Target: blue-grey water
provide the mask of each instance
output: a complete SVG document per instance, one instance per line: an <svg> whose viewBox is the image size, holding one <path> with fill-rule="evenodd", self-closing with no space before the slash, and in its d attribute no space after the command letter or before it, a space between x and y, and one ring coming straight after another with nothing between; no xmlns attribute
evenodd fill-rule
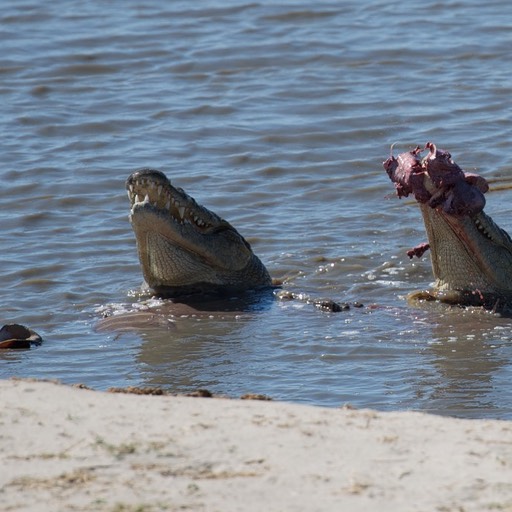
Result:
<svg viewBox="0 0 512 512"><path fill-rule="evenodd" d="M395 154L430 140L449 150L462 167L480 173L493 183L486 210L503 227L512 231L512 191L498 186L510 180L512 126L510 52L512 45L512 4L502 1L281 1L208 0L195 2L64 0L46 1L1 2L0 23L1 270L1 323L19 322L37 330L46 341L38 348L0 353L0 376L49 378L104 389L113 386L160 386L178 393L203 388L233 397L248 392L267 394L276 399L330 406L345 404L387 410L412 409L466 417L512 418L512 319L431 304L419 307L406 301L407 293L428 287L432 280L428 257L411 263L404 252L426 238L419 212L414 202L397 199L381 164L396 141ZM196 199L237 226L275 277L286 279L286 289L341 301L360 301L367 307L330 315L302 302L267 301L260 310L233 316L179 319L175 329L117 335L94 330L103 309L138 302L135 292L142 281L123 182L131 171L144 165L160 169Z"/></svg>

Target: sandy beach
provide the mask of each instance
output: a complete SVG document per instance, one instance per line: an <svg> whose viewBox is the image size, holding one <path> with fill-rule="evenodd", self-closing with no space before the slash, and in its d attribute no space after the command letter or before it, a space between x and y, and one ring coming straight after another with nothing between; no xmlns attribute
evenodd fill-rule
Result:
<svg viewBox="0 0 512 512"><path fill-rule="evenodd" d="M369 410L331 409L265 401L118 394L94 391L40 381L10 380L0 382L0 452L1 456L0 497L1 511L110 511L114 512L193 511L445 511L512 511L512 423L501 421L449 419L415 412L382 413Z"/></svg>

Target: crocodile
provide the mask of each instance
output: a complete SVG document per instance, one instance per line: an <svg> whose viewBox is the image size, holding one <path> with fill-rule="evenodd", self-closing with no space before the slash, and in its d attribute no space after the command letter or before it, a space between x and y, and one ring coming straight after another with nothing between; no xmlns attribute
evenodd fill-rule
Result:
<svg viewBox="0 0 512 512"><path fill-rule="evenodd" d="M486 309L510 312L512 308L512 240L509 234L501 228L483 211L486 203L484 194L489 190L488 182L481 176L463 171L455 162L448 151L439 149L429 141L424 148L417 147L396 157L392 155L382 164L394 184L399 198L413 195L419 205L428 237L428 243L421 244L408 252L409 257L420 257L430 248L432 268L435 280L432 290L420 297L437 299L443 302L471 306L482 306ZM424 151L429 151L425 157L420 157Z"/></svg>
<svg viewBox="0 0 512 512"><path fill-rule="evenodd" d="M263 263L253 252L250 245L231 224L204 206L199 204L181 188L174 187L164 173L156 169L144 168L133 172L126 181L126 187L131 206L130 221L135 234L138 253L144 279L143 289L158 298L170 298L174 300L173 309L185 314L195 314L198 310L205 311L250 309L254 307L254 295L243 296L243 292L255 291L265 292L269 290L280 300L298 300L328 312L338 312L350 309L351 305L347 303L339 303L330 299L312 298L305 294L280 289L282 282L278 279L272 279ZM139 313L139 317L148 323L159 323L160 318ZM360 308L364 306L356 301L352 306ZM235 295L238 301L224 300Z"/></svg>
<svg viewBox="0 0 512 512"><path fill-rule="evenodd" d="M262 262L253 252L249 243L230 223L197 202L182 189L173 186L164 173L154 169L144 168L136 171L127 178L126 187L131 205L130 221L136 237L137 249L146 288L153 294L163 298L173 297L215 295L272 287L272 279Z"/></svg>

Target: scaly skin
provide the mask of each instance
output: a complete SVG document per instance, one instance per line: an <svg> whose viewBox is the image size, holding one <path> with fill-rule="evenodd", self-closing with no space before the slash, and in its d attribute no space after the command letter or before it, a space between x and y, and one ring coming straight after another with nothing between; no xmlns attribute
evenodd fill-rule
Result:
<svg viewBox="0 0 512 512"><path fill-rule="evenodd" d="M420 256L430 247L433 272L436 280L431 294L437 299L452 303L483 306L495 310L512 310L512 238L483 211L485 204L484 193L488 191L487 181L480 176L464 172L452 159L448 152L437 149L433 143L427 143L424 150L418 147L410 152L400 154L397 158L392 156L383 164L390 178L395 184L398 196L403 197L413 194L420 206L429 241L409 251L409 257ZM428 149L430 154L420 160L421 153Z"/></svg>
<svg viewBox="0 0 512 512"><path fill-rule="evenodd" d="M203 206L199 205L181 189L175 188L162 172L150 169L142 169L135 172L127 179L126 186L131 204L130 220L136 237L138 253L146 285L156 294L163 297L171 297L195 294L228 294L232 292L269 287L272 281L265 267L252 251L248 242L227 222Z"/></svg>

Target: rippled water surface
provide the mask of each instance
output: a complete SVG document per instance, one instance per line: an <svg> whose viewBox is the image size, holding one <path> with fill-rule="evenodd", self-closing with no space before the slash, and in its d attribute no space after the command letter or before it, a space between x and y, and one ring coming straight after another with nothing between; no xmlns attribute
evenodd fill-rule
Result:
<svg viewBox="0 0 512 512"><path fill-rule="evenodd" d="M246 392L266 393L276 399L334 406L344 404L388 410L415 409L459 416L512 418L512 320L435 305L417 306L406 302L408 292L427 287L432 279L429 261L410 262L404 252L426 238L420 216L414 203L397 199L381 165L394 141L399 152L431 139L450 151L462 167L481 173L494 184L486 209L505 229L512 230L512 191L498 187L511 178L512 92L509 57L512 44L512 4L500 1L397 2L371 0L367 2L251 2L218 0L191 2L55 0L51 2L14 1L0 11L0 132L2 185L0 247L2 266L2 323L20 322L44 335L44 345L25 351L0 353L0 376L55 378L100 389L130 385L159 385L178 392L205 388L235 397ZM157 329L119 336L94 330L102 308L133 303L141 278L123 182L131 171L144 165L159 168L198 200L234 224L247 237L274 277L286 279L286 289L341 301L361 301L366 307L330 315L302 302L262 299L258 307L239 315L178 319L175 330Z"/></svg>

